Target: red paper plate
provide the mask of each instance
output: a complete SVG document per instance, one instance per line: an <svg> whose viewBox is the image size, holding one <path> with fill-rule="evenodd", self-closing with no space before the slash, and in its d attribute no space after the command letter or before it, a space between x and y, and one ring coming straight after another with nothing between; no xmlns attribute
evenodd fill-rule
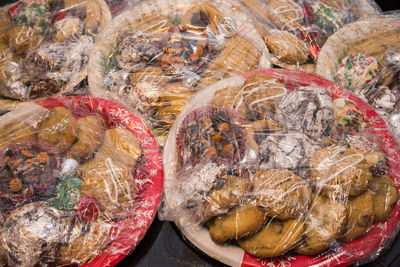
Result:
<svg viewBox="0 0 400 267"><path fill-rule="evenodd" d="M139 140L140 145L143 152L143 159L134 173L133 177L136 182L136 189L137 195L135 201L135 206L130 216L122 220L115 223L111 233L113 241L106 250L91 261L81 266L114 266L126 256L129 252L133 250L143 237L150 226L156 214L161 198L163 187L163 166L161 154L153 135L140 118L125 108L113 102L104 99L96 98L74 97L56 97L34 102L41 106L49 109L59 106L63 106L67 108L77 117L85 116L85 114L96 113L102 116L105 119L108 129L117 125L131 131Z"/></svg>
<svg viewBox="0 0 400 267"><path fill-rule="evenodd" d="M370 231L363 237L342 245L341 247L330 251L324 255L316 257L297 255L284 257L280 257L276 259L261 260L254 257L247 253L244 254L242 266L278 266L282 267L287 266L346 266L360 260L384 246L397 232L398 225L400 221L400 206L397 202L390 217L387 221L380 223L376 223ZM310 74L285 70L261 70L247 73L243 75L246 79L257 73L275 76L278 80L294 87L301 86L315 85L327 89L333 99L342 97L347 98L353 102L363 113L366 121L372 133L376 135L380 147L387 157L390 170L388 174L394 181L398 190L400 189L400 149L382 118L370 107L367 104L344 88L332 82L320 77Z"/></svg>
<svg viewBox="0 0 400 267"><path fill-rule="evenodd" d="M295 267L314 266L318 267L327 266L346 266L363 259L371 254L380 250L388 245L397 232L400 219L400 206L398 201L394 207L391 217L387 221L376 223L363 237L337 247L319 255L314 257L292 254L284 255L276 258L264 259L259 259L250 255L237 246L224 245L220 245L212 241L207 230L203 227L191 225L187 226L182 225L180 221L176 221L178 226L191 243L210 256L220 261L233 266L251 266L284 267L288 266ZM257 70L244 74L243 77L247 79L256 74L264 74L274 76L281 82L286 84L289 89L293 89L302 86L314 85L327 90L333 99L338 98L346 98L358 107L362 112L367 126L375 136L379 146L385 154L388 161L389 170L388 174L394 181L398 189L400 189L400 149L382 118L370 107L360 99L355 96L349 91L334 83L325 79L312 74L282 69L274 70ZM172 178L167 170L166 180L167 184ZM196 95L191 102L197 103ZM168 191L166 187L166 196L168 199ZM206 94L203 93L200 97L204 98ZM169 149L168 142L165 150ZM207 102L203 99L202 103Z"/></svg>

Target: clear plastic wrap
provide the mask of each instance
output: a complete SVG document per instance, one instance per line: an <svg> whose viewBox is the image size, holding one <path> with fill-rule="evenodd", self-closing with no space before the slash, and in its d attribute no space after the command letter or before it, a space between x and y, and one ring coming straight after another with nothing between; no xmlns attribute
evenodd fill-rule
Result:
<svg viewBox="0 0 400 267"><path fill-rule="evenodd" d="M385 120L391 127L396 136L399 140L399 121L400 95L399 91L400 81L399 75L400 65L400 22L398 14L392 13L391 15L383 16L376 18L363 20L347 25L330 37L327 41L321 52L317 62L317 74L318 74L351 90L358 96L371 105Z"/></svg>
<svg viewBox="0 0 400 267"><path fill-rule="evenodd" d="M112 21L97 38L95 46L90 56L88 76L91 93L97 96L113 95L115 100L122 100L141 112L149 119L162 145L171 125L191 94L232 74L239 74L260 67L269 67L268 50L249 18L237 9L235 2L215 0L194 1L190 0L159 0L157 1L145 1L123 12Z"/></svg>
<svg viewBox="0 0 400 267"><path fill-rule="evenodd" d="M19 105L16 109L0 117L0 200L1 218L0 266L57 266L62 265L113 266L129 253L142 238L153 220L160 202L163 185L163 169L161 155L154 137L139 117L123 107L108 100L82 97L57 97Z"/></svg>
<svg viewBox="0 0 400 267"><path fill-rule="evenodd" d="M240 0L241 5L241 9L251 17L258 31L264 39L270 52L270 59L272 64L279 67L296 70L302 70L308 72L315 73L315 63L319 53L327 38L346 24L357 20L374 16L380 13L380 10L374 1L366 0Z"/></svg>
<svg viewBox="0 0 400 267"><path fill-rule="evenodd" d="M161 219L174 221L190 241L210 256L227 264L237 266L330 266L334 262L341 265L374 260L397 233L400 219L400 207L398 201L398 189L400 180L399 147L382 119L375 111L349 91L329 81L314 75L286 70L258 70L222 81L199 92L191 98L176 120L169 133L163 154L165 170L165 204L159 215Z"/></svg>
<svg viewBox="0 0 400 267"><path fill-rule="evenodd" d="M1 21L0 36L0 52L1 56L0 63L1 72L0 79L0 96L23 101L53 95L59 92L71 89L85 78L87 72L86 67L90 50L94 43L95 36L111 19L111 13L105 1L101 0L80 1L74 0L60 0L38 1L33 0L29 1L22 1L3 7L0 12Z"/></svg>

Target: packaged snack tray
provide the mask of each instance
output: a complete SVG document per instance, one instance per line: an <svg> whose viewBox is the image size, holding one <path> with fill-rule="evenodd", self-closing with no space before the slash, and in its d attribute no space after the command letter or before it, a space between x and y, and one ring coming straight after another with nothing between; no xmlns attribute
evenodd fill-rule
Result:
<svg viewBox="0 0 400 267"><path fill-rule="evenodd" d="M174 221L191 243L210 256L231 266L278 266L282 265L299 266L313 265L328 266L334 264L345 265L373 260L391 241L398 231L399 212L398 199L399 168L398 161L400 150L382 118L371 108L349 91L325 79L309 74L285 70L259 70L225 80L198 93L189 101L171 129L163 154L166 172L165 187L165 206L160 215L162 219Z"/></svg>
<svg viewBox="0 0 400 267"><path fill-rule="evenodd" d="M111 14L107 5L103 0L83 1L68 0L64 1L53 0L55 1L20 1L1 8L0 13L1 26L0 31L0 51L1 55L0 64L1 69L0 84L0 93L2 97L23 101L53 95L61 91L70 90L85 78L88 59L88 53L93 45L96 34L111 20Z"/></svg>
<svg viewBox="0 0 400 267"><path fill-rule="evenodd" d="M80 97L55 97L19 105L15 110L0 117L0 179L1 235L0 254L1 265L12 266L82 265L87 266L113 266L129 253L143 237L153 220L160 202L163 184L163 168L160 152L152 134L139 117L124 107L104 99Z"/></svg>
<svg viewBox="0 0 400 267"><path fill-rule="evenodd" d="M268 50L248 17L239 11L234 2L214 0L193 1L189 0L172 1L166 0L157 1L146 1L126 10L114 19L98 37L94 48L90 56L88 76L91 94L98 96L109 95L116 100L123 101L138 110L150 120L155 133L162 146L171 124L191 94L232 74L245 72L255 68L269 66Z"/></svg>
<svg viewBox="0 0 400 267"><path fill-rule="evenodd" d="M270 51L270 60L273 65L287 69L300 70L308 72L315 73L315 63L318 57L320 51L329 36L347 24L357 20L374 17L380 14L380 10L374 1L364 0L357 0L353 1L345 0L262 0L244 0L239 2L241 3L241 9L251 17L255 26L264 39L267 46Z"/></svg>

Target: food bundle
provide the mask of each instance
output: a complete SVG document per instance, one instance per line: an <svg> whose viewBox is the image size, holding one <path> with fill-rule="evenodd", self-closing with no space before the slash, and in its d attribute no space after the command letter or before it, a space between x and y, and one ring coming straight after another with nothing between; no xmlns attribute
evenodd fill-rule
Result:
<svg viewBox="0 0 400 267"><path fill-rule="evenodd" d="M392 170L394 158L383 149L385 140L381 140L373 130L373 123L361 101L335 85L315 76L292 72L276 71L256 71L241 77L228 79L195 95L183 110L170 132L164 152L164 164L167 168L165 185L166 205L163 216L176 222L190 240L205 250L213 248L208 254L218 257L230 253L219 246L239 247L252 256L273 261L277 256L292 257L296 255L317 256L322 260L327 255L335 256L341 248L351 247L351 241L364 238L377 223L385 223L390 217L398 198L398 192L393 179L398 179L396 173ZM232 248L231 253L240 253ZM392 145L397 152L397 145Z"/></svg>
<svg viewBox="0 0 400 267"><path fill-rule="evenodd" d="M161 219L174 221L190 241L203 251L229 265L331 265L333 260L345 265L378 255L398 230L400 211L398 204L399 163L400 149L384 122L387 122L400 141L399 83L400 57L400 24L397 14L379 16L379 9L372 0L86 0L26 0L7 5L0 12L0 266L41 266L90 264L94 266L114 265L132 250L145 234L157 211L162 192L163 166L166 166L165 201L160 213ZM327 79L297 71L292 69L316 73ZM58 93L71 96L45 98ZM163 164L158 146L164 147ZM21 101L28 101L5 115ZM153 130L157 144L148 128ZM270 70L271 65L280 69Z"/></svg>
<svg viewBox="0 0 400 267"><path fill-rule="evenodd" d="M51 95L63 90L71 89L86 77L86 66L88 62L88 54L94 43L95 36L111 18L111 14L107 5L103 0L83 1L70 0L66 1L53 0L49 1L22 1L3 7L0 13L1 26L0 31L0 51L1 55L0 64L1 71L0 82L0 96L23 101Z"/></svg>
<svg viewBox="0 0 400 267"><path fill-rule="evenodd" d="M297 69L314 73L315 71L315 63L322 48L329 36L340 29L346 24L378 14L379 10L373 1L363 0L303 0L299 1L291 0L240 0L241 9L251 17L258 31L264 39L267 46L271 54L270 58L272 63L276 66L291 69Z"/></svg>
<svg viewBox="0 0 400 267"><path fill-rule="evenodd" d="M252 24L251 20L234 8L234 4L226 1L212 0L197 1L182 0L178 1L158 1L144 2L118 16L102 32L90 57L89 70L89 80L91 93L98 96L110 95L109 91L144 114L150 121L162 145L169 129L190 95L199 90L233 74L238 74L260 67L269 67L267 48Z"/></svg>
<svg viewBox="0 0 400 267"><path fill-rule="evenodd" d="M317 63L317 73L325 77L350 90L371 105L392 127L397 137L399 136L399 93L400 47L399 43L400 37L399 31L400 27L399 19L394 16L385 17L363 20L346 26L340 31L333 35L327 42L321 53Z"/></svg>
<svg viewBox="0 0 400 267"><path fill-rule="evenodd" d="M71 264L83 264L92 260L114 246L122 236L127 239L126 223L130 223L129 228L137 232L152 221L142 219L140 204L147 200L146 208L152 207L152 202L157 207L162 189L152 195L145 195L147 179L152 178L147 168L154 168L155 175L162 170L162 166L154 166L157 156L151 157L143 150L147 148L142 139L156 147L155 141L146 135L146 128L141 128L140 121L131 120L132 126L121 121L118 115L112 116L115 104L102 100L83 98L44 99L36 104L23 105L0 118L1 135L0 144L0 186L1 230L0 255L1 265L14 266L41 266ZM133 114L125 113L125 119L133 118ZM133 224L134 220L143 220L141 225ZM130 251L124 248L116 253L126 253ZM157 184L159 178L155 177L153 184Z"/></svg>

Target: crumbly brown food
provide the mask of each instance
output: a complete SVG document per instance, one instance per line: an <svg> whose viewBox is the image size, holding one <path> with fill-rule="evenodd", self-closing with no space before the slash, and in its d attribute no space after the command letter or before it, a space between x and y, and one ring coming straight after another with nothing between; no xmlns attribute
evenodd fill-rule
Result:
<svg viewBox="0 0 400 267"><path fill-rule="evenodd" d="M79 134L77 142L72 146L68 154L73 158L82 162L90 157L96 150L103 140L104 130L104 120L99 116L93 115L91 116L87 116L80 119L78 121Z"/></svg>
<svg viewBox="0 0 400 267"><path fill-rule="evenodd" d="M303 64L307 62L308 58L308 48L306 44L300 39L292 33L286 31L274 30L270 30L265 39L266 44L269 49L275 56L281 60L291 64Z"/></svg>
<svg viewBox="0 0 400 267"><path fill-rule="evenodd" d="M98 202L102 211L110 218L114 219L126 217L130 213L136 195L135 188L135 181L132 174L132 169L118 161L114 161L111 157L101 160L96 159L96 158L81 166L82 175L81 194L84 196L89 196L95 198Z"/></svg>
<svg viewBox="0 0 400 267"><path fill-rule="evenodd" d="M371 180L369 184L369 188L372 193L374 204L374 212L375 210L374 222L384 221L387 220L392 212L394 204L398 201L398 191L393 181L390 177L386 176L378 177Z"/></svg>
<svg viewBox="0 0 400 267"><path fill-rule="evenodd" d="M255 206L246 205L232 210L226 214L219 216L213 219L210 223L209 232L211 239L217 242L224 242L231 238L238 239L243 237L255 233L260 227L260 226L268 221L264 211L260 208Z"/></svg>
<svg viewBox="0 0 400 267"><path fill-rule="evenodd" d="M244 199L249 190L249 184L248 180L242 177L231 175L227 175L218 182L218 187L210 191L207 195L203 204L202 209L202 216L201 221L205 220L206 221L213 217L217 215L226 213L230 208L240 203L240 201Z"/></svg>
<svg viewBox="0 0 400 267"><path fill-rule="evenodd" d="M374 220L375 213L374 206L373 194L368 190L364 192L364 193L349 200L346 206L348 213L348 221L344 235L340 237L340 241L345 242L349 242L358 238L368 231L372 225Z"/></svg>
<svg viewBox="0 0 400 267"><path fill-rule="evenodd" d="M370 165L366 162L364 154L354 150L341 146L334 146L336 145L320 149L313 154L309 162L310 172L310 181L319 189L331 196L357 196L366 190L369 182L373 179L372 175L369 169Z"/></svg>
<svg viewBox="0 0 400 267"><path fill-rule="evenodd" d="M100 148L99 152L96 153L95 158L98 160L104 160L110 158L114 161L132 168L136 165L136 161L138 160L141 155L141 149L137 137L131 132L125 129L120 127L110 129L106 130L104 134L104 142Z"/></svg>
<svg viewBox="0 0 400 267"><path fill-rule="evenodd" d="M313 193L313 199L310 212L305 221L305 229L303 237L303 241L296 250L299 254L306 255L316 255L328 249L332 243L342 234L345 229L347 222L347 211L345 205L335 200Z"/></svg>
<svg viewBox="0 0 400 267"><path fill-rule="evenodd" d="M46 115L44 119L42 120L38 134L38 140L44 143L50 144L50 145L55 147L60 153L65 152L75 141L77 137L78 133L78 125L77 121L69 110L63 107L57 107L49 110Z"/></svg>
<svg viewBox="0 0 400 267"><path fill-rule="evenodd" d="M254 175L252 183L254 195L259 206L266 209L266 214L271 217L276 216L276 218L284 220L286 219L300 217L306 213L311 202L311 188L307 181L299 177L291 171L284 169L273 169L267 171L261 170Z"/></svg>
<svg viewBox="0 0 400 267"><path fill-rule="evenodd" d="M304 222L300 219L291 219L283 221L276 219L270 219L270 221L263 225L257 233L247 238L238 240L238 243L241 248L254 256L262 258L276 257L281 255L297 245L301 240L302 235L304 231Z"/></svg>

